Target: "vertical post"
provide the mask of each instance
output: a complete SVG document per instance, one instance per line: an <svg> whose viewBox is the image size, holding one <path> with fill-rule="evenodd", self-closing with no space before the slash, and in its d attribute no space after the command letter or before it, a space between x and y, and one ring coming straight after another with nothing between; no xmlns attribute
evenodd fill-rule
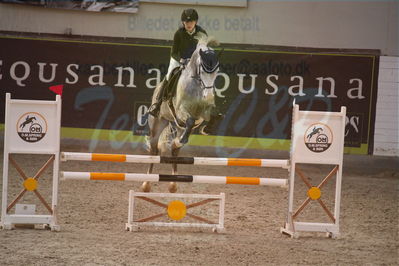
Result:
<svg viewBox="0 0 399 266"><path fill-rule="evenodd" d="M299 105L294 104L293 107L292 117L291 136L290 158L289 179L289 186L288 207L288 211L287 216L288 216L292 215L293 211L294 186L295 182L295 174L296 160L295 156L296 142L295 127L297 120L298 122ZM287 221L291 221L292 217L287 217ZM287 223L287 227L291 227L291 223ZM289 229L293 230L293 227Z"/></svg>
<svg viewBox="0 0 399 266"><path fill-rule="evenodd" d="M56 150L54 154L55 158L53 162L53 173L52 196L52 200L53 220L51 225L50 225L52 230L59 230L58 222L57 221L57 217L58 213L57 212L58 198L59 178L60 148L61 125L61 116L62 104L61 100L60 95L56 95L57 116L56 120L55 131L57 137L56 140Z"/></svg>
<svg viewBox="0 0 399 266"><path fill-rule="evenodd" d="M8 180L9 152L9 142L5 140L9 139L8 138L8 134L6 129L4 135L4 146L3 169L2 200L2 208L1 219L1 223L4 227L8 226L6 224L7 207L8 203ZM6 93L5 114L5 125L7 124L7 120L9 120L9 107L10 97L11 99L10 93Z"/></svg>
<svg viewBox="0 0 399 266"><path fill-rule="evenodd" d="M335 224L339 231L339 226L340 206L341 197L342 181L342 175L343 161L344 145L341 145L340 147L339 156L340 154L338 171L336 174L336 181L335 202L335 206L334 210ZM345 134L346 114L346 107L341 107L341 112L340 112L343 117L342 116L341 127L341 134L342 138L344 138ZM341 141L344 142L344 139ZM334 235L331 236L334 237Z"/></svg>
<svg viewBox="0 0 399 266"><path fill-rule="evenodd" d="M224 220L225 204L225 193L220 193L220 197L219 208L219 225L221 230L224 230Z"/></svg>
<svg viewBox="0 0 399 266"><path fill-rule="evenodd" d="M134 204L134 192L133 190L129 190L129 197L128 214L128 223L130 226L133 222L133 218Z"/></svg>

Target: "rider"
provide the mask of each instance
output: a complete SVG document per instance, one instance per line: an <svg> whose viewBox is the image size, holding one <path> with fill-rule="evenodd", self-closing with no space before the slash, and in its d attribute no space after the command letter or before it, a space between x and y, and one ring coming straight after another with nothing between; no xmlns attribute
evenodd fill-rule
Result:
<svg viewBox="0 0 399 266"><path fill-rule="evenodd" d="M173 45L171 51L171 57L169 66L167 74L164 81L163 81L158 95L155 103L150 107L148 112L155 117L159 116L160 107L165 94L165 88L169 87L168 82L171 76L174 69L179 66L188 59L190 59L192 55L196 48L198 41L195 37L202 33L207 35L206 31L201 27L197 25L198 17L198 12L194 9L187 9L182 12L181 19L183 25L175 32L174 36Z"/></svg>

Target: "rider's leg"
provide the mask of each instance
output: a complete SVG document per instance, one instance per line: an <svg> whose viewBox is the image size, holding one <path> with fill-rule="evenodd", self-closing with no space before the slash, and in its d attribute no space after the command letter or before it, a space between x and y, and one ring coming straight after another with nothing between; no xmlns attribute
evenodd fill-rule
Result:
<svg viewBox="0 0 399 266"><path fill-rule="evenodd" d="M168 69L168 72L166 76L166 79L169 80L172 73L172 72L175 68L180 66L180 63L177 61L172 57L171 57Z"/></svg>
<svg viewBox="0 0 399 266"><path fill-rule="evenodd" d="M157 117L159 113L161 104L165 93L165 88L167 87L171 74L173 70L174 69L180 65L180 63L173 58L171 57L169 66L168 71L166 75L164 80L163 80L159 91L155 102L151 105L148 112L152 115L152 116Z"/></svg>

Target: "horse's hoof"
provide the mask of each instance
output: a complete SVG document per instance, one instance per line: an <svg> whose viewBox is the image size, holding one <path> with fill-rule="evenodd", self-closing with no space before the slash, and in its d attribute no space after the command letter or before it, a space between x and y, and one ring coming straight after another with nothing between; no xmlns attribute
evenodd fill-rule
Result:
<svg viewBox="0 0 399 266"><path fill-rule="evenodd" d="M180 143L183 145L188 143L188 136L182 136L180 139Z"/></svg>
<svg viewBox="0 0 399 266"><path fill-rule="evenodd" d="M182 143L176 138L173 142L174 147L177 148L181 148L183 145L183 143Z"/></svg>
<svg viewBox="0 0 399 266"><path fill-rule="evenodd" d="M151 190L151 184L148 182L143 182L142 187L141 185L141 190L144 192L150 192Z"/></svg>
<svg viewBox="0 0 399 266"><path fill-rule="evenodd" d="M168 189L170 193L174 193L177 192L177 186L176 182L170 182L169 185Z"/></svg>
<svg viewBox="0 0 399 266"><path fill-rule="evenodd" d="M206 125L205 125L201 126L201 128L199 130L200 134L203 135L207 135L205 136L210 135L206 132L205 131Z"/></svg>

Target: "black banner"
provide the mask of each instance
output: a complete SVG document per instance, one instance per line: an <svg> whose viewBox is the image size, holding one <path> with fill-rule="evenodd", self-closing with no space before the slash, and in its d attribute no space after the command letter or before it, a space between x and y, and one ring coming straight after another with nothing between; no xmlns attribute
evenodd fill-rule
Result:
<svg viewBox="0 0 399 266"><path fill-rule="evenodd" d="M366 54L319 53L279 51L225 49L221 61L220 73L216 81L216 100L219 111L225 115L217 126L217 136L225 136L264 139L290 139L292 102L294 98L301 110L339 111L341 106L347 106L347 122L345 146L358 149L357 153L371 153L373 139L378 69L378 56ZM4 122L4 99L6 91L12 93L12 98L31 99L54 99L54 93L48 88L59 85L63 86L63 106L62 127L78 128L131 130L137 135L146 134L146 122L143 116L149 105L154 87L166 73L170 50L170 46L118 43L109 43L63 40L16 38L2 37L0 41L2 48L0 52L0 85L3 91L0 101L2 113L1 118Z"/></svg>

